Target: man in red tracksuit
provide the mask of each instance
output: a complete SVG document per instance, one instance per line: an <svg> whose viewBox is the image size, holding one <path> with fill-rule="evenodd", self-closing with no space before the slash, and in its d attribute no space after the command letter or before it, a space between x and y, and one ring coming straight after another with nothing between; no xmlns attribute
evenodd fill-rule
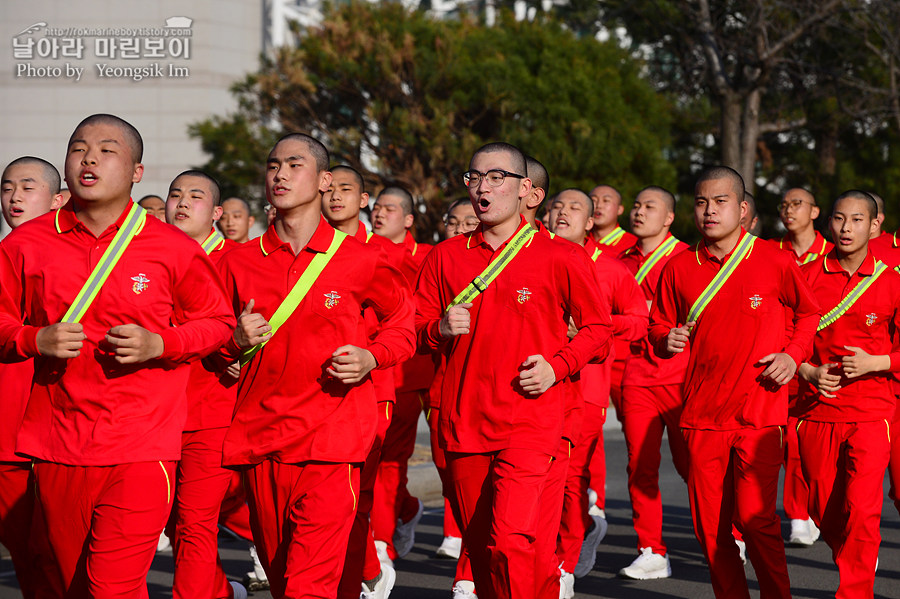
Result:
<svg viewBox="0 0 900 599"><path fill-rule="evenodd" d="M225 371L226 365L211 359L192 363L188 387L188 413L182 437L182 453L176 473L175 500L167 532L171 539L175 564L173 596L178 598L239 599L246 597L246 590L239 583L226 580L218 552L217 540L220 509L234 477L234 471L222 467L222 444L231 419L237 395L237 380ZM166 222L175 226L200 245L214 263L218 263L224 254L238 245L220 234L214 225L222 213L218 183L203 171L189 170L177 176L170 185L165 206Z"/></svg>
<svg viewBox="0 0 900 599"><path fill-rule="evenodd" d="M785 513L791 522L790 543L802 546L812 545L818 537L819 533L808 513L808 488L801 471L796 428L797 420L796 405L798 384L796 376L789 384L789 416L785 439L785 473L783 493L783 505ZM829 252L834 247L814 228L814 222L820 212L814 196L803 188L792 188L785 192L779 207L781 221L788 233L782 238L770 240L776 247L790 253L799 266L814 261Z"/></svg>
<svg viewBox="0 0 900 599"><path fill-rule="evenodd" d="M376 398L369 372L375 368L389 368L413 353L412 304L401 274L387 263L383 253L335 230L323 219L321 197L331 185L328 151L316 140L304 134L289 134L277 142L267 159L266 198L277 209L276 218L259 241L231 250L220 263L226 290L239 317L233 340L226 347L225 357L235 359L245 350L266 344L252 356L244 352L235 413L224 443L223 464L244 469L254 539L275 598L333 598L337 592L358 500L360 469L371 449L377 427ZM293 289L297 303L273 334L270 321ZM371 307L381 328L372 340L362 312Z"/></svg>
<svg viewBox="0 0 900 599"><path fill-rule="evenodd" d="M464 178L481 225L474 233L444 242L431 251L420 272L416 294L416 326L420 342L445 356L447 364L442 386L439 431L462 520L463 536L471 555L476 588L480 598L534 597L536 586L534 543L537 535L538 509L549 468L563 433L564 398L554 383L580 370L589 360L607 356L610 331L609 315L601 313L593 299L599 294L588 257L576 245L569 248L535 233L519 213L519 201L531 190L523 154L516 147L496 142L475 152ZM492 276L486 270L491 260L517 248L519 252L499 270L495 263ZM572 315L579 332L568 341L565 311ZM465 289L483 290L468 301L453 302Z"/></svg>
<svg viewBox="0 0 900 599"><path fill-rule="evenodd" d="M339 599L358 599L361 583L366 585L364 592L374 587L378 579L381 587L387 594L394 587L395 573L390 563L381 564L376 550L370 518L373 505L373 493L385 435L391 422L395 401L394 369L382 369L371 372L378 408L375 440L360 473L360 494L338 594ZM364 179L358 171L346 165L339 165L331 169L333 182L322 198L322 212L329 224L336 229L354 237L359 241L383 251L390 265L402 272L406 265L407 253L403 246L393 243L384 237L367 232L359 219L360 210L368 204L369 194L364 191ZM370 327L369 336L374 337L378 328L377 315L370 309L364 314Z"/></svg>
<svg viewBox="0 0 900 599"><path fill-rule="evenodd" d="M628 487L639 556L628 566L619 571L620 576L641 580L667 577L671 575L671 566L662 534L663 511L659 485L660 449L664 430L668 432L668 441L675 469L687 482L688 470L688 456L679 426L682 410L682 391L688 352L683 352L669 360L656 357L646 335L640 342L631 344L626 364L621 407L623 428L628 450ZM639 240L620 257L634 278L638 280L648 306L654 299L662 270L669 261L689 246L673 237L669 230L674 220L675 198L664 188L650 186L638 193L630 213L631 227Z"/></svg>
<svg viewBox="0 0 900 599"><path fill-rule="evenodd" d="M0 365L0 383L3 389L2 406L5 416L0 422L0 542L9 550L21 591L26 599L41 595L41 584L53 580L51 573L42 572L36 561L50 556L38 557L29 545L34 509L34 499L31 462L15 454L16 437L22 421L30 392L34 371L33 359ZM53 165L40 158L25 156L12 161L3 171L0 199L4 219L13 231L21 224L59 208L64 202L59 192L61 180L59 173Z"/></svg>
<svg viewBox="0 0 900 599"><path fill-rule="evenodd" d="M786 387L797 367L809 354L819 314L815 299L791 258L767 243L757 243L738 224L745 208L743 179L728 167L712 167L702 172L695 187L694 218L703 238L693 251L685 251L670 260L663 271L651 313L650 339L658 355L665 357L691 349L684 383L684 404L681 421L689 457L688 491L696 534L709 564L713 588L717 597L749 597L744 569L732 536L732 521L742 533L759 581L761 598L791 596L779 519L775 512L778 477L783 459L783 428L787 420ZM793 328L789 338L784 327L786 309L794 312Z"/></svg>
<svg viewBox="0 0 900 599"><path fill-rule="evenodd" d="M188 361L201 358L225 342L234 323L214 267L197 243L157 219L149 218L130 200L130 190L143 174L141 136L130 124L112 115L92 115L79 124L68 142L65 175L72 197L67 206L23 225L0 244L0 353L5 361L35 357L34 383L16 445L16 454L33 458L37 496L49 541L68 596L147 598L146 576L173 500L175 465L180 456L182 432L187 409L186 387L190 371ZM99 261L108 278L93 287L97 294L88 304L75 301ZM135 233L131 241L106 251L121 229ZM119 257L107 263L103 255Z"/></svg>
<svg viewBox="0 0 900 599"><path fill-rule="evenodd" d="M385 436L378 469L372 513L372 525L379 553L385 562L406 556L414 545L415 528L422 516L423 506L420 500L410 494L407 488L408 462L414 451L418 420L427 400L426 394L434 375L434 366L429 355L418 353L395 368L393 373L396 390L396 404L389 428ZM379 193L372 210L373 231L376 235L405 249L406 259L401 270L412 288L415 283L419 268L433 246L417 242L411 233L415 220L414 201L408 190L397 186L389 186Z"/></svg>
<svg viewBox="0 0 900 599"><path fill-rule="evenodd" d="M583 396L583 411L580 424L580 434L575 436L566 474L564 500L559 527L557 554L560 568L566 585L566 596L573 592L574 582L569 577L582 578L590 572L595 562L597 546L606 532L607 524L604 517L588 515L588 485L602 488L606 481L593 479L589 468L594 454L603 452L603 432L609 395L612 361L608 359L600 364L588 364L580 372L572 387ZM648 309L643 294L630 273L618 260L606 255L606 251L596 248L588 253L594 265L602 302L609 306L615 338L631 342L645 337L648 323ZM556 237L585 247L591 227L593 208L591 198L580 190L568 189L556 194L550 206L550 222Z"/></svg>
<svg viewBox="0 0 900 599"><path fill-rule="evenodd" d="M900 372L900 352L892 344L892 337L900 326L900 275L878 261L868 249L869 235L876 225L877 206L866 192L850 191L840 195L833 205L830 226L836 246L824 259L804 266L803 271L824 312L815 340L811 358L800 366L801 383L797 429L802 470L809 485L809 510L830 548L841 577L836 597L872 597L879 548L884 474L890 454L889 424L894 414L896 401L889 372Z"/></svg>

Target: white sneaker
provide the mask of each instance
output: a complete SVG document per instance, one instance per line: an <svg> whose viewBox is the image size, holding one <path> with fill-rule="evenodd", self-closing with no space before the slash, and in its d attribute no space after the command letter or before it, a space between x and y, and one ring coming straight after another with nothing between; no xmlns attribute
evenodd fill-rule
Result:
<svg viewBox="0 0 900 599"><path fill-rule="evenodd" d="M239 583L234 581L230 581L230 585L232 589L233 593L233 599L248 599L248 593L246 589L243 585Z"/></svg>
<svg viewBox="0 0 900 599"><path fill-rule="evenodd" d="M652 548L646 547L640 550L641 554L634 560L630 566L623 568L619 571L619 576L637 580L643 580L667 578L671 576L671 569L668 555L665 556L653 553Z"/></svg>
<svg viewBox="0 0 900 599"><path fill-rule="evenodd" d="M424 509L424 504L418 499L418 510L414 517L407 522L403 522L398 518L393 538L394 547L399 558L403 558L410 552L414 545L415 537L415 528L422 517Z"/></svg>
<svg viewBox="0 0 900 599"><path fill-rule="evenodd" d="M571 573L567 572L560 567L560 588L559 599L573 599L575 594L574 589L575 576Z"/></svg>
<svg viewBox="0 0 900 599"><path fill-rule="evenodd" d="M789 541L790 545L801 546L812 546L818 536L818 531L817 527L815 537L813 534L814 523L810 520L791 519L791 531Z"/></svg>
<svg viewBox="0 0 900 599"><path fill-rule="evenodd" d="M249 550L251 558L253 562L253 571L247 573L245 580L246 588L251 591L262 591L270 588L266 573L259 559L255 545L251 545Z"/></svg>
<svg viewBox="0 0 900 599"><path fill-rule="evenodd" d="M605 510L601 509L595 504L589 508L588 513L591 516L596 516L600 517L604 519L606 518L605 514Z"/></svg>
<svg viewBox="0 0 900 599"><path fill-rule="evenodd" d="M170 539L166 536L165 532L162 532L159 537L157 547L157 553L164 552L170 552L172 549Z"/></svg>
<svg viewBox="0 0 900 599"><path fill-rule="evenodd" d="M746 552L746 546L745 542L737 539L734 540L739 550L739 554L742 564L746 565L747 561Z"/></svg>
<svg viewBox="0 0 900 599"><path fill-rule="evenodd" d="M360 599L387 599L390 595L392 589L396 581L396 572L391 566L382 564L381 577L372 589L369 589L365 583L362 583L362 589L360 595Z"/></svg>
<svg viewBox="0 0 900 599"><path fill-rule="evenodd" d="M598 498L597 492L590 488L589 487L587 491L588 497L588 503L589 509L595 506L597 502Z"/></svg>
<svg viewBox="0 0 900 599"><path fill-rule="evenodd" d="M460 556L462 539L458 537L446 536L443 540L442 544L436 551L436 557L443 558L454 559L458 560Z"/></svg>
<svg viewBox="0 0 900 599"><path fill-rule="evenodd" d="M387 544L383 541L375 540L374 544L378 558L381 564L393 567L393 561L389 556L387 552Z"/></svg>
<svg viewBox="0 0 900 599"><path fill-rule="evenodd" d="M591 516L593 523L593 527L587 534L582 544L578 562L575 567L573 573L575 578L581 578L587 575L593 568L595 564L597 547L606 535L608 528L608 524L604 517L597 516Z"/></svg>
<svg viewBox="0 0 900 599"><path fill-rule="evenodd" d="M814 543L820 536L820 530L811 518L808 521L809 528L810 530L810 534Z"/></svg>
<svg viewBox="0 0 900 599"><path fill-rule="evenodd" d="M470 581L461 580L456 583L452 589L452 599L478 599L474 591L474 582Z"/></svg>

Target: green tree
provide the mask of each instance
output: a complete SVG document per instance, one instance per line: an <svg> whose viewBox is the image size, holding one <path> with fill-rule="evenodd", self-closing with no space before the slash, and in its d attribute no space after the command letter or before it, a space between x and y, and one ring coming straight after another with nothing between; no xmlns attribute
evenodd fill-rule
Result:
<svg viewBox="0 0 900 599"><path fill-rule="evenodd" d="M575 185L586 189L602 180L619 187L628 197L648 183L672 186L676 175L663 154L669 142L669 104L640 77L643 65L614 44L579 37L546 16L531 22L516 22L508 12L502 12L495 27L487 27L462 14L459 19L436 20L423 11L409 11L398 3L351 2L326 7L322 27L307 30L297 29L295 46L280 48L262 61L261 69L233 88L241 107L236 114L199 123L191 129L210 154L209 165L245 165L245 151L260 152L256 160L261 166L265 147L277 131L308 131L329 146L336 162L349 163L364 173L370 192L392 182L404 185L425 202L425 231L432 233L446 200L464 194L461 176L473 151L485 142L501 139L518 145L549 167L553 190Z"/></svg>

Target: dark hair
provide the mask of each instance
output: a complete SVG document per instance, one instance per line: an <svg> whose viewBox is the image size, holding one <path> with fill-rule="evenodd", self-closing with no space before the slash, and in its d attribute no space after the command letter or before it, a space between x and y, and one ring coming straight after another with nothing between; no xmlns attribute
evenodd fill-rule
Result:
<svg viewBox="0 0 900 599"><path fill-rule="evenodd" d="M12 161L4 169L2 178L5 180L7 171L12 167L20 165L34 165L40 167L42 171L43 180L49 187L51 194L55 195L60 193L61 179L60 175L55 166L43 159L32 156L23 156Z"/></svg>
<svg viewBox="0 0 900 599"><path fill-rule="evenodd" d="M282 142L291 140L301 142L307 145L316 163L317 172L327 171L330 163L330 156L326 147L319 141L307 134L294 132L284 135L274 144L273 149Z"/></svg>
<svg viewBox="0 0 900 599"><path fill-rule="evenodd" d="M604 183L600 183L602 184L595 185L592 190L601 187L606 187L612 190L616 196L620 205L622 202L622 196L618 189L611 185Z"/></svg>
<svg viewBox="0 0 900 599"><path fill-rule="evenodd" d="M463 197L465 198L460 198L452 201L448 206L445 212L445 218L450 216L451 212L459 206L465 204L470 203L470 199L467 197Z"/></svg>
<svg viewBox="0 0 900 599"><path fill-rule="evenodd" d="M549 193L549 183L550 185L549 175L544 165L535 158L531 156L525 156L526 164L526 173L529 179L531 179L533 188L540 188L544 190L545 194Z"/></svg>
<svg viewBox="0 0 900 599"><path fill-rule="evenodd" d="M698 177L695 184L695 193L700 184L707 181L725 179L731 180L733 190L739 202L743 201L745 190L746 192L744 181L740 174L735 170L729 167L722 165L718 165L705 168Z"/></svg>
<svg viewBox="0 0 900 599"><path fill-rule="evenodd" d="M335 165L330 169L333 174L341 171L348 172L351 174L358 185L361 193L365 193L365 184L363 176L354 168L348 165L340 164L342 165Z"/></svg>
<svg viewBox="0 0 900 599"><path fill-rule="evenodd" d="M512 167L518 174L527 175L527 168L525 156L519 148L511 144L504 142L493 142L485 145L478 149L473 155L472 160L481 153L488 153L505 152L511 155L512 161ZM472 162L470 159L470 169Z"/></svg>
<svg viewBox="0 0 900 599"><path fill-rule="evenodd" d="M100 113L89 116L81 121L75 129L69 139L67 147L71 146L76 134L85 126L99 124L111 125L119 128L125 135L125 140L130 149L134 163L140 163L142 159L143 149L143 141L141 135L135 127L120 117L110 114Z"/></svg>
<svg viewBox="0 0 900 599"><path fill-rule="evenodd" d="M666 189L662 187L654 185L651 185L641 189L635 197L639 197L643 192L656 192L663 196L664 201L668 210L673 213L675 212L676 199L672 193Z"/></svg>
<svg viewBox="0 0 900 599"><path fill-rule="evenodd" d="M204 179L209 183L212 194L213 202L214 205L218 205L221 203L220 188L218 182L214 177L203 171L195 169L191 169L184 171L175 177L172 182L183 176L190 176Z"/></svg>
<svg viewBox="0 0 900 599"><path fill-rule="evenodd" d="M878 206L876 201L870 193L858 190L848 190L839 195L832 205L832 216L840 202L845 199L856 199L865 201L872 219L878 218Z"/></svg>
<svg viewBox="0 0 900 599"><path fill-rule="evenodd" d="M387 186L378 193L376 200L386 195L391 195L399 197L401 200L401 205L404 215L414 215L414 204L412 196L409 191L399 186Z"/></svg>
<svg viewBox="0 0 900 599"><path fill-rule="evenodd" d="M877 206L877 214L879 215L884 214L884 201L881 196L876 193L872 191L865 192L872 197L875 201Z"/></svg>

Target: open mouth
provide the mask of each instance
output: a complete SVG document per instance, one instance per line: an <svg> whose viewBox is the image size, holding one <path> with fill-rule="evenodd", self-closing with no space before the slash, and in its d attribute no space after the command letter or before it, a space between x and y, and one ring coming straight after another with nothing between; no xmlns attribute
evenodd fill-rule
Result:
<svg viewBox="0 0 900 599"><path fill-rule="evenodd" d="M22 208L15 206L10 206L9 211L10 215L13 216L20 216L26 212Z"/></svg>
<svg viewBox="0 0 900 599"><path fill-rule="evenodd" d="M90 171L86 171L81 174L79 179L80 183L86 186L90 186L94 184L98 181L98 177Z"/></svg>

